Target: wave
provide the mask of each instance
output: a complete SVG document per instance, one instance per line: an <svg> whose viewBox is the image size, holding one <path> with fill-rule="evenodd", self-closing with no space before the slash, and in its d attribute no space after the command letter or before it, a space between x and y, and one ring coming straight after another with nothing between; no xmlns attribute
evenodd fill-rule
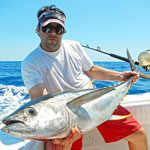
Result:
<svg viewBox="0 0 150 150"><path fill-rule="evenodd" d="M10 85L6 85L0 84L0 120L1 120L8 115L18 108L22 105L30 100L28 92L24 86L16 87L18 86Z"/></svg>

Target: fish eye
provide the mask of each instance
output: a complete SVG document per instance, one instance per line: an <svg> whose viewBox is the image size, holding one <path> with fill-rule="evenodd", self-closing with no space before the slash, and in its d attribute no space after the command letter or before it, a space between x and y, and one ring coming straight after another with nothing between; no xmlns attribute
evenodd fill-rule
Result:
<svg viewBox="0 0 150 150"><path fill-rule="evenodd" d="M28 114L34 116L38 115L37 114L36 110L32 107L29 107L27 111Z"/></svg>

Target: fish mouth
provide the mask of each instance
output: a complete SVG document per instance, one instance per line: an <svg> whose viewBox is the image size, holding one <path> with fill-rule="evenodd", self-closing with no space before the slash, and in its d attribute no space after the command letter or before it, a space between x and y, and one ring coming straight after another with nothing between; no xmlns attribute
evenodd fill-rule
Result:
<svg viewBox="0 0 150 150"><path fill-rule="evenodd" d="M18 135L16 133L21 130L25 129L26 127L25 123L19 120L4 120L2 121L5 126L1 128L2 131L6 133L11 134L15 136Z"/></svg>
<svg viewBox="0 0 150 150"><path fill-rule="evenodd" d="M3 120L2 122L7 126L14 124L20 123L23 124L25 123L19 120Z"/></svg>

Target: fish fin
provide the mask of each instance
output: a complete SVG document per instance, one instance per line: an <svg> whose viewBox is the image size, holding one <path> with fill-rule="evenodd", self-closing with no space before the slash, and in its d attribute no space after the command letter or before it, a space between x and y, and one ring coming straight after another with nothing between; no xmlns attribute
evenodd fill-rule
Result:
<svg viewBox="0 0 150 150"><path fill-rule="evenodd" d="M96 79L92 79L94 80L90 81L90 85L87 87L90 88L93 83Z"/></svg>
<svg viewBox="0 0 150 150"><path fill-rule="evenodd" d="M132 71L134 71L138 72L137 68L136 68L133 60L128 49L127 50L127 54L130 65Z"/></svg>
<svg viewBox="0 0 150 150"><path fill-rule="evenodd" d="M125 119L131 116L133 114L128 114L130 115L112 115L110 119L108 120L120 120Z"/></svg>
<svg viewBox="0 0 150 150"><path fill-rule="evenodd" d="M75 108L76 106L76 109L80 107L82 105L92 101L110 92L116 89L112 87L108 87L110 88L96 89L96 90L91 92L78 97L67 103L67 106L70 108Z"/></svg>
<svg viewBox="0 0 150 150"><path fill-rule="evenodd" d="M91 87L93 83L96 79L94 79L88 82L88 83L84 85L85 86L83 87L88 86L89 89Z"/></svg>

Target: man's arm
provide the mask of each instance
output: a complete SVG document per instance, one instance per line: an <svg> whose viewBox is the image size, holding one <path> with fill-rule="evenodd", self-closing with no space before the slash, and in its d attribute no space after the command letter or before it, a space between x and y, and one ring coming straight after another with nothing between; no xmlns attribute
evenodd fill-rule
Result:
<svg viewBox="0 0 150 150"><path fill-rule="evenodd" d="M132 85L135 81L136 82L137 79L139 79L138 73L131 71L119 72L111 70L98 66L96 66L94 65L90 70L86 71L85 72L88 77L98 80L105 81L107 80L112 81L124 81L131 76L135 76L134 77L132 80Z"/></svg>
<svg viewBox="0 0 150 150"><path fill-rule="evenodd" d="M89 70L84 72L86 73L88 77L99 80L103 80L101 81L106 80L116 81L120 80L120 78L121 72L120 72L109 70L105 68L99 66L95 66L95 65Z"/></svg>
<svg viewBox="0 0 150 150"><path fill-rule="evenodd" d="M33 87L29 90L29 94L32 101L34 99L45 95L48 94L47 90L44 83L41 83Z"/></svg>

